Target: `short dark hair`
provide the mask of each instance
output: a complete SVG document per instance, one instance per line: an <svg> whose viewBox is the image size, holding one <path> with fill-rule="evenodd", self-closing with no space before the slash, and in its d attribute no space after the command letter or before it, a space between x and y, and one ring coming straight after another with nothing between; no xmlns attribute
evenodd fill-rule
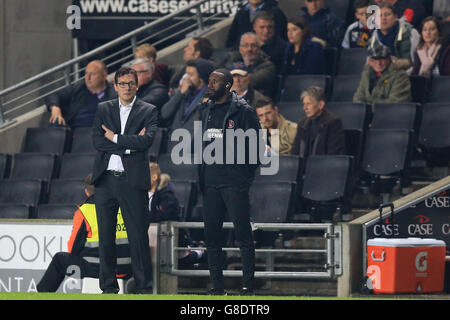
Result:
<svg viewBox="0 0 450 320"><path fill-rule="evenodd" d="M201 37L196 37L192 38L197 42L193 45L195 50L200 52L200 57L205 59L209 59L211 56L214 50L214 48L209 39Z"/></svg>
<svg viewBox="0 0 450 320"><path fill-rule="evenodd" d="M295 16L297 17L293 17L288 20L288 23L291 23L302 29L303 32L302 43L304 43L306 39L310 37L310 29L308 21L303 17L299 16Z"/></svg>
<svg viewBox="0 0 450 320"><path fill-rule="evenodd" d="M380 11L383 8L390 9L393 13L394 14L399 17L402 15L396 10L394 6L387 3L383 3L379 5Z"/></svg>
<svg viewBox="0 0 450 320"><path fill-rule="evenodd" d="M358 9L368 7L370 5L370 1L368 0L356 0L354 6L355 9Z"/></svg>
<svg viewBox="0 0 450 320"><path fill-rule="evenodd" d="M95 188L93 184L92 183L92 173L89 173L87 177L85 178L84 183L85 188L91 196L95 194Z"/></svg>
<svg viewBox="0 0 450 320"><path fill-rule="evenodd" d="M130 74L134 76L136 83L138 83L138 79L137 72L133 69L129 67L121 67L115 74L114 80L116 84L118 83L118 79L123 76L126 75Z"/></svg>
<svg viewBox="0 0 450 320"><path fill-rule="evenodd" d="M271 105L273 109L275 107L274 103L272 99L266 96L262 96L255 101L253 105L255 109L256 109L267 106L267 105Z"/></svg>
<svg viewBox="0 0 450 320"><path fill-rule="evenodd" d="M261 11L257 13L256 14L253 18L252 22L253 26L257 20L260 19L266 21L271 21L275 22L274 15L272 12L266 11Z"/></svg>

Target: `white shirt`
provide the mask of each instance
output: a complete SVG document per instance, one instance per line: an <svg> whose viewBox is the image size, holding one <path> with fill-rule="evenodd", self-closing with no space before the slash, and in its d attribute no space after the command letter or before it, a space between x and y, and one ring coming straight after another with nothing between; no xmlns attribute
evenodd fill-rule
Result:
<svg viewBox="0 0 450 320"><path fill-rule="evenodd" d="M131 104L126 106L121 103L120 98L119 101L120 118L121 126L121 134L125 133L124 132L128 117L136 99L136 95L135 97L131 103ZM107 170L116 171L125 171L123 165L120 155L112 154L109 161L108 165ZM117 144L118 136L118 134L114 134L113 142ZM125 154L129 154L131 150L127 150L126 149Z"/></svg>

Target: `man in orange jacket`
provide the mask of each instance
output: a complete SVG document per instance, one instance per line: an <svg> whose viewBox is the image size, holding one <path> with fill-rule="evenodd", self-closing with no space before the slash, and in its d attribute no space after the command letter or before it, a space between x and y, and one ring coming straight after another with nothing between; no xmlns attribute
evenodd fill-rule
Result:
<svg viewBox="0 0 450 320"><path fill-rule="evenodd" d="M89 277L94 278L99 278L98 227L96 217L94 198L95 189L91 182L91 174L85 179L85 192L88 198L84 204L75 212L73 220L73 227L71 235L68 242L68 252L59 252L54 255L50 264L41 280L37 285L38 292L56 292L66 275L73 276L68 272L74 272L77 267L80 272L77 276L81 278ZM124 277L132 274L131 263L127 236L121 213L119 208L117 220L116 235L117 269L117 277Z"/></svg>

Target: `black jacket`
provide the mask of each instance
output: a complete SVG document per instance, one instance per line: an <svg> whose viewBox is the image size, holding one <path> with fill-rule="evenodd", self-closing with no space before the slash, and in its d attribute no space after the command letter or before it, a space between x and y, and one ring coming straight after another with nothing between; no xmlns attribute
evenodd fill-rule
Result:
<svg viewBox="0 0 450 320"><path fill-rule="evenodd" d="M235 92L231 92L229 107L224 119L222 129L223 129L224 145L226 145L226 129L241 129L245 132L249 129L255 129L257 137L257 144L260 144L259 131L261 128L258 117L254 108L248 105L246 101L238 97ZM246 153L245 164L237 164L238 156L238 147L236 142L234 145L234 165L226 165L227 175L234 181L237 187L250 187L255 175L257 169L260 164L260 159L258 153L256 156L256 163L251 163L249 156L250 145L248 139L246 139L245 146ZM202 138L207 129L207 122L211 110L214 106L214 102L210 101L201 104L200 114L202 123ZM199 177L200 189L204 191L205 181L205 171L206 163L201 163L200 168ZM203 151L207 143L202 140ZM255 150L259 151L258 145ZM226 155L227 150L223 151ZM201 134L196 132L195 134Z"/></svg>
<svg viewBox="0 0 450 320"><path fill-rule="evenodd" d="M67 123L85 106L85 99L93 94L88 90L84 81L80 81L79 83L73 85L67 86L53 94L49 95L46 99L45 102L49 111L51 106L55 105L61 107L62 114ZM114 99L118 96L114 88L111 84L107 83L104 95L100 101L102 102Z"/></svg>
<svg viewBox="0 0 450 320"><path fill-rule="evenodd" d="M150 222L157 222L169 220L180 220L179 211L180 209L178 199L177 199L171 183L170 182L170 177L166 174L161 174L160 181L158 186L154 194L151 202L150 213Z"/></svg>
<svg viewBox="0 0 450 320"><path fill-rule="evenodd" d="M167 87L157 81L153 80L148 83L142 86L140 86L137 92L137 97L142 100L150 104L155 105L160 110L161 106L169 100L168 91Z"/></svg>
<svg viewBox="0 0 450 320"><path fill-rule="evenodd" d="M130 184L139 189L150 190L150 176L148 150L153 142L157 129L157 111L156 107L138 99L137 98L130 112L123 135L120 134L121 128L119 105L118 98L110 101L104 102L99 104L94 122L93 133L93 143L97 153L94 165L92 181L94 184L107 168L111 155L115 154L120 156ZM102 124L118 135L117 144L110 141L103 136L105 132L102 128ZM146 131L143 136L139 136L140 131L145 127ZM126 149L132 150L131 154L125 154Z"/></svg>
<svg viewBox="0 0 450 320"><path fill-rule="evenodd" d="M249 32L253 32L253 27L249 11L246 6L242 6L237 12L233 20L230 28L228 34L226 42L226 47L229 48L237 49L239 44L240 38L244 33ZM287 39L287 19L285 15L282 10L278 7L277 3L273 1L265 0L261 11L268 11L274 15L275 27L275 34L285 40Z"/></svg>
<svg viewBox="0 0 450 320"><path fill-rule="evenodd" d="M291 154L303 157L310 155L336 155L345 154L345 137L342 122L339 117L325 109L319 119L319 127L316 135L314 141L310 141L310 137L312 120L308 118L303 118L298 122L297 133L291 149ZM308 141L312 147L308 149Z"/></svg>

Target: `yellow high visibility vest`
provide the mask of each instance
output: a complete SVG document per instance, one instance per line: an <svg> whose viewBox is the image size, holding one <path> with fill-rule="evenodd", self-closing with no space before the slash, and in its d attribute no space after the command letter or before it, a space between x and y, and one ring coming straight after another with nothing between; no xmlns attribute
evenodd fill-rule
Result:
<svg viewBox="0 0 450 320"><path fill-rule="evenodd" d="M89 203L85 203L79 208L85 218L91 230L91 234L86 239L87 243L86 244L87 247L98 247L99 237L98 232L98 228L95 204ZM127 244L128 242L127 234L120 208L117 215L116 236L116 244Z"/></svg>

